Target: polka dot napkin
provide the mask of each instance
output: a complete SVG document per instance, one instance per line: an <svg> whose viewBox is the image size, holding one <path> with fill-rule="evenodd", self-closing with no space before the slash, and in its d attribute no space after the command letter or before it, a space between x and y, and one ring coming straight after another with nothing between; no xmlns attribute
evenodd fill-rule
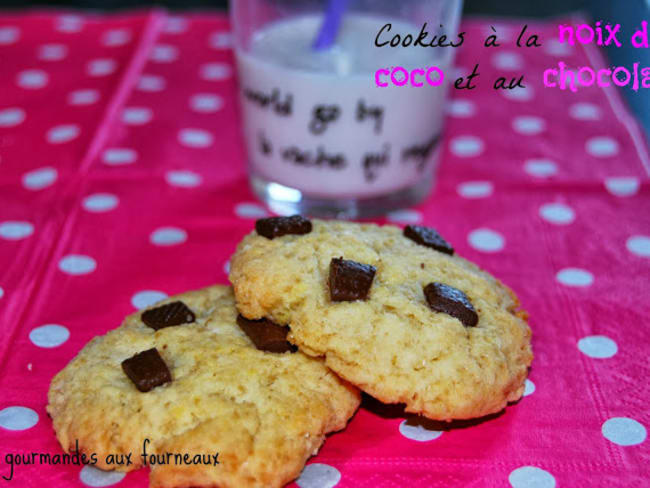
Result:
<svg viewBox="0 0 650 488"><path fill-rule="evenodd" d="M561 60L575 66L604 64L597 49L557 44L553 23L529 24L540 36L545 46L521 51L513 44L521 23L498 23L503 46L488 52L480 44L494 22L467 21L468 42L459 53L459 74L467 74L480 61L480 84L474 91L453 91L436 190L422 206L391 212L385 220L399 224L418 223L436 226L460 251L515 289L530 313L535 359L522 401L490 419L445 424L422 421L368 399L344 432L332 436L296 482L301 488L362 487L613 487L644 486L650 476L648 351L650 304L650 166L647 144L615 89L583 88L576 93L542 88L541 72ZM0 475L9 476L8 456L38 452L60 453L45 408L49 380L93 337L117 326L125 315L183 290L227 282L228 260L237 243L267 211L254 200L246 184L229 26L224 16L214 14L173 17L158 11L110 16L43 13L5 14L0 18L0 271ZM147 486L146 470L124 475L75 466L16 465L14 486ZM499 92L490 88L493 78L526 73L526 89Z"/></svg>

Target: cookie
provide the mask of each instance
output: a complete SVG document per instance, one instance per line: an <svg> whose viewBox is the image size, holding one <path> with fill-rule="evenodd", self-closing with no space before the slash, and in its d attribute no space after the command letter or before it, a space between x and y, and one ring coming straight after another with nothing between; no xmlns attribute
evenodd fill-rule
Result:
<svg viewBox="0 0 650 488"><path fill-rule="evenodd" d="M238 324L232 291L229 287L214 286L180 295L127 318L121 327L90 341L74 359L51 381L47 408L58 439L64 450L72 452L77 441L80 453L97 454L97 468L128 471L149 465L151 487L280 487L299 475L306 460L318 451L327 433L343 429L361 402L358 390L336 376L321 361L297 352L266 352L264 337L255 344ZM105 462L108 454L131 454L131 466L114 466ZM141 456L145 442L147 454L158 454L158 460L168 463L152 463ZM272 347L282 338L280 330L273 337ZM199 453L204 463L192 464Z"/></svg>
<svg viewBox="0 0 650 488"><path fill-rule="evenodd" d="M419 229L403 230L393 226L312 220L312 231L302 235L287 235L269 239L253 232L244 238L232 259L230 276L240 313L250 319L266 318L290 326L289 341L311 356L324 358L327 365L340 376L385 403L404 403L407 410L438 420L474 418L497 412L521 397L532 356L527 316L513 292L499 281L470 262L454 254L450 245L435 233ZM341 259L356 265L341 268Z"/></svg>

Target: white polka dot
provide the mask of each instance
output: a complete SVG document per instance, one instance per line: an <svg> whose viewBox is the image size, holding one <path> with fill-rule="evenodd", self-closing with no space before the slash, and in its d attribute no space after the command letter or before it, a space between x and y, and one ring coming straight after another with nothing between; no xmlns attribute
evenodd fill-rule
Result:
<svg viewBox="0 0 650 488"><path fill-rule="evenodd" d="M19 240L25 238L29 236L33 233L34 229L33 225L31 223L23 221L6 221L0 223L0 238L8 240Z"/></svg>
<svg viewBox="0 0 650 488"><path fill-rule="evenodd" d="M390 212L387 215L387 219L389 222L398 223L415 224L421 222L423 218L421 212L411 209L403 209Z"/></svg>
<svg viewBox="0 0 650 488"><path fill-rule="evenodd" d="M68 142L76 138L79 134L80 130L77 125L67 124L53 127L47 132L46 137L47 141L52 144L59 144Z"/></svg>
<svg viewBox="0 0 650 488"><path fill-rule="evenodd" d="M420 442L425 442L437 439L444 433L441 431L435 430L430 428L431 421L425 418L414 417L402 421L399 426L399 431L401 435L408 439Z"/></svg>
<svg viewBox="0 0 650 488"><path fill-rule="evenodd" d="M104 33L102 37L102 44L107 47L115 47L124 45L131 41L131 34L129 30L123 29L113 29L115 30L110 30Z"/></svg>
<svg viewBox="0 0 650 488"><path fill-rule="evenodd" d="M150 58L153 62L166 63L175 61L178 57L178 49L172 45L160 44L155 46L152 50Z"/></svg>
<svg viewBox="0 0 650 488"><path fill-rule="evenodd" d="M227 275L230 273L230 269L231 265L229 260L224 263L223 268L224 273Z"/></svg>
<svg viewBox="0 0 650 488"><path fill-rule="evenodd" d="M150 92L156 92L164 90L166 86L166 82L164 78L154 75L143 75L139 80L137 85L137 89L141 91Z"/></svg>
<svg viewBox="0 0 650 488"><path fill-rule="evenodd" d="M22 178L22 184L26 189L33 190L39 190L47 187L53 184L57 178L57 169L50 167L43 167L24 174Z"/></svg>
<svg viewBox="0 0 650 488"><path fill-rule="evenodd" d="M497 69L502 70L521 70L524 64L523 59L519 54L512 52L503 51L495 54L492 59L493 64Z"/></svg>
<svg viewBox="0 0 650 488"><path fill-rule="evenodd" d="M218 49L227 49L231 47L233 39L231 32L216 32L210 35L209 44L211 48Z"/></svg>
<svg viewBox="0 0 650 488"><path fill-rule="evenodd" d="M87 196L83 201L82 205L85 210L95 213L111 211L118 206L119 200L117 196L106 193L98 193Z"/></svg>
<svg viewBox="0 0 650 488"><path fill-rule="evenodd" d="M613 356L617 353L618 349L616 342L606 336L598 335L584 337L579 340L577 345L579 350L589 357L602 359L605 358L609 358Z"/></svg>
<svg viewBox="0 0 650 488"><path fill-rule="evenodd" d="M633 419L625 417L613 417L604 422L602 426L602 433L605 438L618 445L625 446L630 446L639 444L646 440L647 434L646 428L640 423Z"/></svg>
<svg viewBox="0 0 650 488"><path fill-rule="evenodd" d="M59 32L70 33L80 32L83 27L83 20L80 16L74 15L63 15L57 18L55 29L56 28Z"/></svg>
<svg viewBox="0 0 650 488"><path fill-rule="evenodd" d="M187 20L181 17L169 17L166 21L165 25L163 29L164 32L170 34L177 34L185 32L187 30L188 24Z"/></svg>
<svg viewBox="0 0 650 488"><path fill-rule="evenodd" d="M490 229L484 228L480 228L469 233L468 238L468 242L474 249L485 252L497 252L503 249L505 245L505 240L502 235Z"/></svg>
<svg viewBox="0 0 650 488"><path fill-rule="evenodd" d="M560 283L569 286L582 287L591 285L594 279L592 274L584 269L574 268L565 268L556 273L556 280Z"/></svg>
<svg viewBox="0 0 650 488"><path fill-rule="evenodd" d="M645 257L650 257L650 237L640 235L636 235L629 238L626 242L626 246L628 251L638 256Z"/></svg>
<svg viewBox="0 0 650 488"><path fill-rule="evenodd" d="M83 255L68 255L59 260L59 269L63 272L72 275L81 275L93 272L96 268L96 261L91 257Z"/></svg>
<svg viewBox="0 0 650 488"><path fill-rule="evenodd" d="M535 392L536 388L535 384L527 378L525 381L525 386L523 396L528 396Z"/></svg>
<svg viewBox="0 0 650 488"><path fill-rule="evenodd" d="M493 193L493 187L492 183L485 181L468 181L470 182L465 182L458 185L457 190L459 195L465 198L471 199L487 197Z"/></svg>
<svg viewBox="0 0 650 488"><path fill-rule="evenodd" d="M87 105L95 103L99 100L100 95L98 91L93 89L81 89L69 93L67 99L68 103L71 105Z"/></svg>
<svg viewBox="0 0 650 488"><path fill-rule="evenodd" d="M55 324L48 324L32 329L29 335L30 341L36 346L44 348L53 348L59 346L68 340L70 333L66 327Z"/></svg>
<svg viewBox="0 0 650 488"><path fill-rule="evenodd" d="M143 309L148 307L164 299L168 298L168 295L164 292L152 290L143 290L133 295L131 300L131 304L137 309Z"/></svg>
<svg viewBox="0 0 650 488"><path fill-rule="evenodd" d="M133 164L137 159L137 154L135 150L127 148L111 148L105 150L102 156L102 160L105 164L113 166L116 165Z"/></svg>
<svg viewBox="0 0 650 488"><path fill-rule="evenodd" d="M464 118L473 116L476 111L475 104L468 100L460 99L456 99L450 101L447 106L447 113L452 116L460 118Z"/></svg>
<svg viewBox="0 0 650 488"><path fill-rule="evenodd" d="M305 466L300 476L296 481L296 484L301 488L332 488L337 485L341 478L340 472L335 467L320 463L312 463Z"/></svg>
<svg viewBox="0 0 650 488"><path fill-rule="evenodd" d="M557 167L556 163L550 160L544 159L530 159L524 162L524 169L529 175L537 177L544 178L551 176L557 173Z"/></svg>
<svg viewBox="0 0 650 488"><path fill-rule="evenodd" d="M219 95L213 94L198 94L190 97L190 107L194 110L198 112L215 112L222 108L224 103L223 99Z"/></svg>
<svg viewBox="0 0 650 488"><path fill-rule="evenodd" d="M4 291L2 287L0 287L0 297L1 299L4 295Z"/></svg>
<svg viewBox="0 0 650 488"><path fill-rule="evenodd" d="M252 203L240 203L235 206L235 213L238 217L245 218L255 218L253 219L262 218L268 216L268 213L264 207L258 204Z"/></svg>
<svg viewBox="0 0 650 488"><path fill-rule="evenodd" d="M610 137L603 136L601 137L595 137L588 139L585 145L586 151L591 155L595 157L607 157L616 155L619 150L618 142Z"/></svg>
<svg viewBox="0 0 650 488"><path fill-rule="evenodd" d="M178 139L181 144L188 147L197 148L202 148L210 146L213 142L213 136L208 132L201 129L188 128L186 129L181 129L178 134Z"/></svg>
<svg viewBox="0 0 650 488"><path fill-rule="evenodd" d="M96 77L106 76L112 74L116 70L117 66L116 62L111 59L96 59L88 62L87 66L86 71L89 76Z"/></svg>
<svg viewBox="0 0 650 488"><path fill-rule="evenodd" d="M550 39L544 43L544 48L545 52L554 56L565 56L570 54L574 51L570 44L560 42L556 39Z"/></svg>
<svg viewBox="0 0 650 488"><path fill-rule="evenodd" d="M232 73L232 69L229 64L223 63L209 63L201 66L200 69L199 74L202 79L209 81L217 81L229 78Z"/></svg>
<svg viewBox="0 0 650 488"><path fill-rule="evenodd" d="M166 172L165 178L168 184L174 186L187 188L191 187L195 187L201 184L202 180L201 176L198 174L188 170L175 170Z"/></svg>
<svg viewBox="0 0 650 488"><path fill-rule="evenodd" d="M119 483L125 477L126 473L115 471L104 471L92 466L86 465L81 469L79 477L82 482L87 485L93 487L104 487L113 485Z"/></svg>
<svg viewBox="0 0 650 488"><path fill-rule="evenodd" d="M453 154L459 157L469 157L476 156L482 153L484 148L484 144L482 140L477 137L471 136L459 136L452 139L450 143L450 149Z"/></svg>
<svg viewBox="0 0 650 488"><path fill-rule="evenodd" d="M20 108L14 107L0 110L0 127L12 127L17 125L23 122L25 118L25 114L24 110Z"/></svg>
<svg viewBox="0 0 650 488"><path fill-rule="evenodd" d="M0 29L0 45L7 45L15 43L19 39L20 35L20 31L17 27L11 26L2 26Z"/></svg>
<svg viewBox="0 0 650 488"><path fill-rule="evenodd" d="M596 120L600 119L601 115L600 109L597 105L590 103L583 102L579 102L572 105L569 109L569 115L573 118L579 120Z"/></svg>
<svg viewBox="0 0 650 488"><path fill-rule="evenodd" d="M162 246L169 246L179 244L185 242L187 239L187 233L183 229L172 227L163 227L155 230L150 237L150 242L155 245Z"/></svg>
<svg viewBox="0 0 650 488"><path fill-rule="evenodd" d="M518 87L513 89L499 90L505 98L514 101L521 101L523 102L532 100L534 98L535 92L532 86L528 85L524 88Z"/></svg>
<svg viewBox="0 0 650 488"><path fill-rule="evenodd" d="M39 417L35 411L29 408L20 406L10 406L0 410L0 427L14 431L26 430L32 427L38 423Z"/></svg>
<svg viewBox="0 0 650 488"><path fill-rule="evenodd" d="M514 488L554 488L556 485L556 480L550 473L540 468L533 466L522 466L512 471L508 478L510 485Z"/></svg>
<svg viewBox="0 0 650 488"><path fill-rule="evenodd" d="M44 87L48 84L49 78L48 74L42 70L34 69L32 70L26 70L19 72L16 78L16 82L19 87L26 89L39 89Z"/></svg>
<svg viewBox="0 0 650 488"><path fill-rule="evenodd" d="M539 214L541 218L551 223L558 224L568 224L573 222L575 218L575 214L572 208L566 205L559 203L549 203L541 206L539 210Z"/></svg>
<svg viewBox="0 0 650 488"><path fill-rule="evenodd" d="M640 186L639 179L634 177L613 177L605 179L605 186L608 192L616 196L622 197L631 196L637 193Z"/></svg>
<svg viewBox="0 0 650 488"><path fill-rule="evenodd" d="M128 107L124 109L122 116L122 120L125 124L132 125L142 125L150 122L153 116L153 113L151 109L144 107Z"/></svg>
<svg viewBox="0 0 650 488"><path fill-rule="evenodd" d="M502 45L506 41L512 39L514 33L512 27L508 25L496 23L485 26L484 30L484 34L485 38L491 35L497 35L497 42Z"/></svg>
<svg viewBox="0 0 650 488"><path fill-rule="evenodd" d="M544 131L546 127L545 121L539 117L531 116L520 116L515 118L512 122L512 126L513 130L521 134L526 135L533 135L538 134Z"/></svg>
<svg viewBox="0 0 650 488"><path fill-rule="evenodd" d="M60 44L44 44L38 48L37 55L38 59L45 61L58 61L63 59L67 56L68 50L67 46Z"/></svg>

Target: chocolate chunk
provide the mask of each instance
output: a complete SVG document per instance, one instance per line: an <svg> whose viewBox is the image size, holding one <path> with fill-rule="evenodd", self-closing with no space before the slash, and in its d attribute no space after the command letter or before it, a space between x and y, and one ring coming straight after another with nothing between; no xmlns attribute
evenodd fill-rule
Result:
<svg viewBox="0 0 650 488"><path fill-rule="evenodd" d="M404 228L403 235L406 237L423 246L432 248L438 251L451 255L453 255L454 251L453 247L434 229L429 227L408 225Z"/></svg>
<svg viewBox="0 0 650 488"><path fill-rule="evenodd" d="M290 217L272 217L257 220L255 226L257 233L269 239L291 234L296 235L309 234L312 229L311 221L299 215L295 215Z"/></svg>
<svg viewBox="0 0 650 488"><path fill-rule="evenodd" d="M434 282L427 285L424 289L424 294L430 308L435 311L444 313L456 318L467 327L472 327L476 325L478 321L478 316L473 306L464 292L455 288L442 283Z"/></svg>
<svg viewBox="0 0 650 488"><path fill-rule="evenodd" d="M247 319L241 315L237 316L237 323L255 345L258 350L277 353L281 353L289 351L294 352L298 349L285 339L289 331L288 327L281 326L265 318L254 320Z"/></svg>
<svg viewBox="0 0 650 488"><path fill-rule="evenodd" d="M373 266L339 258L333 258L330 263L329 280L330 296L331 300L336 302L343 301L366 300L377 269Z"/></svg>
<svg viewBox="0 0 650 488"><path fill-rule="evenodd" d="M195 322L195 315L182 301L175 301L146 311L142 313L141 318L144 323L152 329L157 330L167 327L172 326Z"/></svg>
<svg viewBox="0 0 650 488"><path fill-rule="evenodd" d="M121 364L123 370L127 376L135 385L140 392L147 392L156 387L172 381L170 371L155 347L141 352L125 360Z"/></svg>

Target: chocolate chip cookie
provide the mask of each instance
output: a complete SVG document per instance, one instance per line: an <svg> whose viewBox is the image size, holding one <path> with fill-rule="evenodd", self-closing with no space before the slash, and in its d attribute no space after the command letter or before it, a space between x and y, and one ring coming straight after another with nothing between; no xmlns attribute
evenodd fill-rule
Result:
<svg viewBox="0 0 650 488"><path fill-rule="evenodd" d="M146 465L150 467L150 487L280 487L298 476L307 459L318 451L327 433L342 429L359 405L359 391L332 373L322 361L297 352L286 340L288 328L266 323L271 331L257 331L242 318L238 321L232 291L229 287L216 286L174 297L128 317L121 327L91 341L51 382L47 407L58 439L64 450L96 455L98 468L129 471ZM131 464L117 466L106 461L109 454L128 456Z"/></svg>
<svg viewBox="0 0 650 488"><path fill-rule="evenodd" d="M326 365L342 377L385 403L404 403L407 410L440 420L474 418L497 412L521 397L532 356L527 316L514 293L499 281L470 262L456 255L452 246L432 228L409 226L403 230L393 226L313 220L310 225L293 217L286 223L276 216L271 224L260 220L254 232L244 238L232 259L230 276L240 313L248 319L266 319L291 327L287 339L305 353L315 357L324 357ZM281 233L266 232L268 228L283 229Z"/></svg>

